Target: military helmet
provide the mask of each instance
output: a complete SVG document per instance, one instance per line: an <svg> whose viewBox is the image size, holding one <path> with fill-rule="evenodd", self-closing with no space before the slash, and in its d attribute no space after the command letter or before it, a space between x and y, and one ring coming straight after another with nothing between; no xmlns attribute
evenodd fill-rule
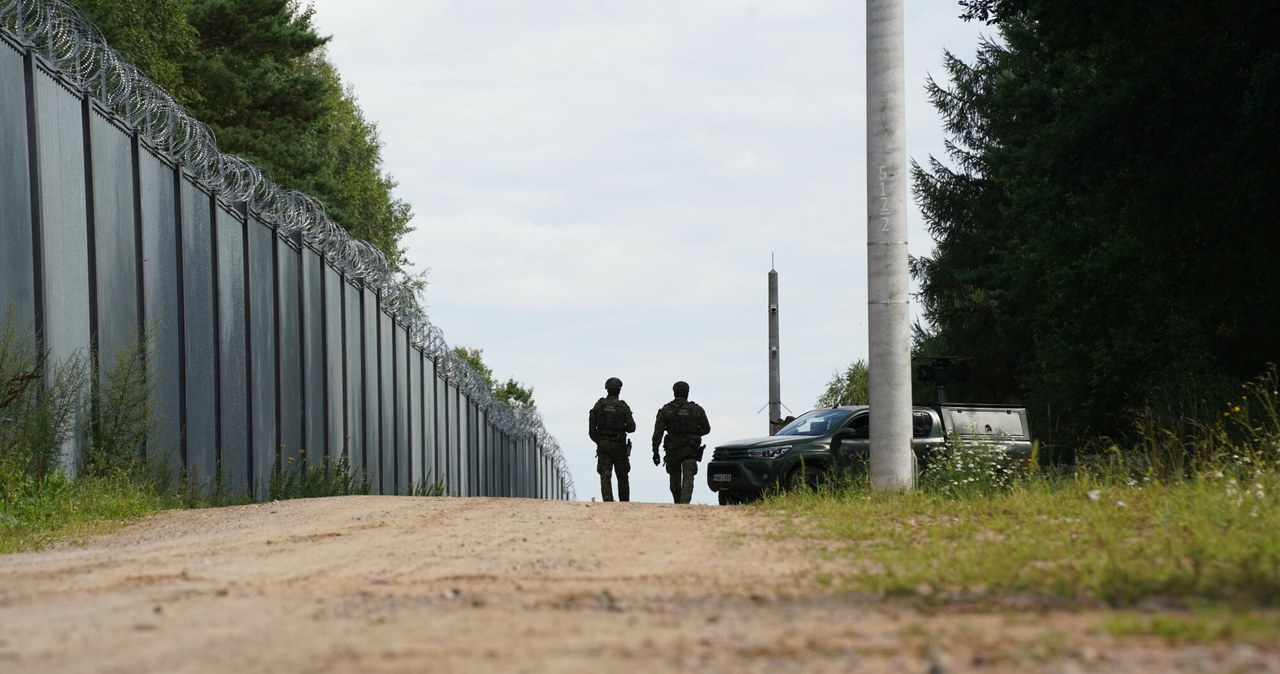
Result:
<svg viewBox="0 0 1280 674"><path fill-rule="evenodd" d="M676 396L686 395L689 393L689 384L683 381L677 381L673 386L673 391Z"/></svg>
<svg viewBox="0 0 1280 674"><path fill-rule="evenodd" d="M622 382L619 378L615 377L611 377L606 380L605 385L605 390L620 390L622 387Z"/></svg>

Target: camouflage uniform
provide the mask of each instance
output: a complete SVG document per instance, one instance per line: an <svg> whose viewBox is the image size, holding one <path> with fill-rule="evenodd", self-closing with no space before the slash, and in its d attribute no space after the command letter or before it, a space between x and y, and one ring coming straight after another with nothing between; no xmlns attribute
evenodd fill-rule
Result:
<svg viewBox="0 0 1280 674"><path fill-rule="evenodd" d="M687 399L689 385L678 381L673 388L675 399L663 406L657 413L652 443L656 464L659 442L665 448L664 460L670 479L670 488L675 503L690 503L694 486L694 479L697 473L697 464L702 454L701 437L710 432L710 425L705 412L701 406Z"/></svg>
<svg viewBox="0 0 1280 674"><path fill-rule="evenodd" d="M621 382L615 378L611 378L606 382L607 396L599 399L589 413L589 436L596 443L597 471L600 475L602 500L613 501L611 474L616 471L618 484L618 497L620 501L629 501L629 444L625 434L636 431L636 425L631 411L627 403L619 398ZM612 386L616 381L616 388Z"/></svg>

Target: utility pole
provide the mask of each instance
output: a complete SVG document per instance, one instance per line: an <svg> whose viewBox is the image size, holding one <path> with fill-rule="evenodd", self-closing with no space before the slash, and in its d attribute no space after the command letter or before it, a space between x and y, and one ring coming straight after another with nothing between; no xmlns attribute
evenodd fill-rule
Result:
<svg viewBox="0 0 1280 674"><path fill-rule="evenodd" d="M869 375L870 421L870 472L873 488L880 490L906 489L914 486L914 457L912 447L909 317L909 283L906 214L906 179L903 20L902 0L867 0L867 151Z"/></svg>
<svg viewBox="0 0 1280 674"><path fill-rule="evenodd" d="M780 375L779 322L778 273L771 267L768 276L769 385L768 410L769 434L772 435L775 429L773 424L775 420L781 419Z"/></svg>

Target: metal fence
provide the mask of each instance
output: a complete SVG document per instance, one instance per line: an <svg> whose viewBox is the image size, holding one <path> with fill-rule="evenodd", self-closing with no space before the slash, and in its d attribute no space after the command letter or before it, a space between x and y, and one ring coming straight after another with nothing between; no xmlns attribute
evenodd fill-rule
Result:
<svg viewBox="0 0 1280 674"><path fill-rule="evenodd" d="M149 334L160 426L147 450L196 476L219 475L241 494L262 495L275 461L347 454L353 468L368 475L375 493L407 493L420 484L442 483L449 494L574 498L573 484L560 449L534 409L512 409L494 399L486 384L449 346L375 248L346 234L311 196L276 187L260 169L217 149L212 133L109 47L95 28L61 0L0 0L0 305L38 333L54 361L85 353L112 354Z"/></svg>

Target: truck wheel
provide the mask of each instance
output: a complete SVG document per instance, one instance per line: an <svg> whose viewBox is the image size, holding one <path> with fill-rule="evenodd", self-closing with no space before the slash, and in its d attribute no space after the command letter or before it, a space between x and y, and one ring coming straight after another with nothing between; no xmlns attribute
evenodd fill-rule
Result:
<svg viewBox="0 0 1280 674"><path fill-rule="evenodd" d="M787 490L792 491L801 488L816 489L827 482L827 474L823 467L806 465L795 467L788 475L785 482Z"/></svg>
<svg viewBox="0 0 1280 674"><path fill-rule="evenodd" d="M718 496L720 505L737 505L750 503L759 496L746 492L719 491Z"/></svg>

